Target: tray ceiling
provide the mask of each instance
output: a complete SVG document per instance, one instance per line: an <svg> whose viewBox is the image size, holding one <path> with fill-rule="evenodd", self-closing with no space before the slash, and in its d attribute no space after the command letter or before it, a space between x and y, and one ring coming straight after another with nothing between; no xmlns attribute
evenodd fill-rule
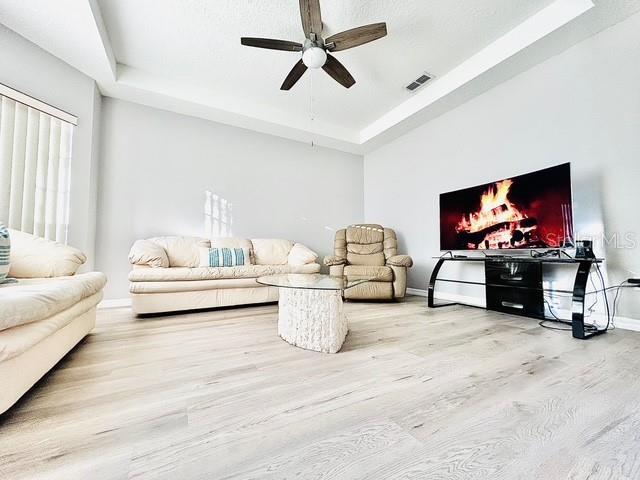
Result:
<svg viewBox="0 0 640 480"><path fill-rule="evenodd" d="M470 1L434 0L321 0L326 36L353 27L381 21L387 21L389 36L370 44L335 54L357 79L357 84L348 91L319 70L305 77L288 93L278 88L300 54L241 47L240 36L257 36L303 41L297 0L183 0L55 0L2 0L0 22L97 80L103 94L304 141L314 138L318 144L359 152L415 115L529 46L588 12L598 1L584 0L476 0ZM437 78L415 93L409 93L404 87L426 70ZM619 3L624 6L614 10L619 15L640 9L636 0ZM613 10L610 2L603 12Z"/></svg>

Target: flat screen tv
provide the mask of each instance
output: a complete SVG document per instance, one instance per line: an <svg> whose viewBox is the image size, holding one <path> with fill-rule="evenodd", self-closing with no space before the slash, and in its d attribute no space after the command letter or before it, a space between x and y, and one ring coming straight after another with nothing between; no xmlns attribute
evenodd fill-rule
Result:
<svg viewBox="0 0 640 480"><path fill-rule="evenodd" d="M573 246L573 219L570 162L549 168L474 187L440 194L440 250L491 250L545 248L564 248Z"/></svg>

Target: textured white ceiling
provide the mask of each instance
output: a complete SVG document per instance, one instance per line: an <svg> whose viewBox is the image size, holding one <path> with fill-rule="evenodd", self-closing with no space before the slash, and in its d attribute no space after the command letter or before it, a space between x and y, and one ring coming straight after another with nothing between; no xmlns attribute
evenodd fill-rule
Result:
<svg viewBox="0 0 640 480"><path fill-rule="evenodd" d="M389 34L386 38L348 51L336 53L336 57L351 71L358 83L348 91L320 71L307 75L291 92L280 92L279 86L299 57L298 53L271 51L240 46L240 36L270 37L300 41L304 39L300 22L298 0L217 0L193 0L178 2L174 0L98 0L117 62L154 74L211 89L221 94L255 103L267 103L303 126L309 122L312 91L314 119L352 130L360 130L409 96L403 87L425 71L441 76L548 4L552 0L482 0L464 1L442 0L321 0L326 36L361 25L381 21L387 21Z"/></svg>
<svg viewBox="0 0 640 480"><path fill-rule="evenodd" d="M110 76L113 59L108 57L102 47L100 35L96 28L92 8L98 8L94 0L0 0L0 22L21 35L95 79L104 79Z"/></svg>
<svg viewBox="0 0 640 480"><path fill-rule="evenodd" d="M308 141L356 153L372 149L400 135L420 119L429 118L499 82L640 10L639 0L321 0L326 36L354 27L381 21L388 22L388 37L335 55L352 72L358 83L347 91L321 71L308 72L290 93L278 89L299 54L241 47L240 36L258 36L303 41L297 0L0 0L0 22L96 80L103 94L297 140ZM411 95L403 87L426 70L437 76L434 81ZM496 69L508 58L510 67Z"/></svg>

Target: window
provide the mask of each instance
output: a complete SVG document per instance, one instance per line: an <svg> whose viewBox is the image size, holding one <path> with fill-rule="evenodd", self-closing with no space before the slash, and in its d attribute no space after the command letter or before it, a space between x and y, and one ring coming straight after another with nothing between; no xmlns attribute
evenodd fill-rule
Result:
<svg viewBox="0 0 640 480"><path fill-rule="evenodd" d="M205 236L209 238L232 236L233 212L233 207L231 203L217 194L207 190L205 193L205 205L204 209L205 229Z"/></svg>
<svg viewBox="0 0 640 480"><path fill-rule="evenodd" d="M75 117L0 84L0 221L9 227L61 242L66 243L69 219L70 175L73 129L76 122Z"/></svg>

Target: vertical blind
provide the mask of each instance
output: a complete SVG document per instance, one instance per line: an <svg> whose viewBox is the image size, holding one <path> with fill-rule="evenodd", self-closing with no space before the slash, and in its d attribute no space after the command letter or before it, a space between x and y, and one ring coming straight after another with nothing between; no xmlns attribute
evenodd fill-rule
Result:
<svg viewBox="0 0 640 480"><path fill-rule="evenodd" d="M0 96L1 101L0 112L0 221L12 228L60 242L66 243L69 219L70 170L73 128L72 124L4 96Z"/></svg>

